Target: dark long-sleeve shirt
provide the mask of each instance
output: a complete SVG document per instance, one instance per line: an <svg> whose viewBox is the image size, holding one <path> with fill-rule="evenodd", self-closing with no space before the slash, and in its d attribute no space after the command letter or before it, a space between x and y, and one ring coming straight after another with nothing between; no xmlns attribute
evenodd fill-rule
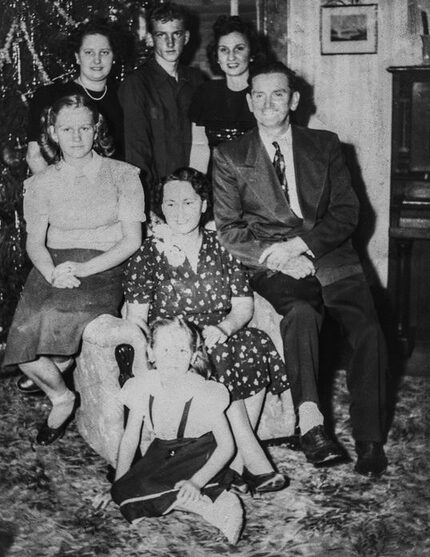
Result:
<svg viewBox="0 0 430 557"><path fill-rule="evenodd" d="M142 181L147 193L160 178L171 173L178 168L189 164L192 139L191 134L191 122L188 115L191 101L194 91L204 81L201 73L195 69L180 65L178 69L178 81L170 75L152 58L126 77L120 87L119 96L124 113L126 161L140 168Z"/></svg>

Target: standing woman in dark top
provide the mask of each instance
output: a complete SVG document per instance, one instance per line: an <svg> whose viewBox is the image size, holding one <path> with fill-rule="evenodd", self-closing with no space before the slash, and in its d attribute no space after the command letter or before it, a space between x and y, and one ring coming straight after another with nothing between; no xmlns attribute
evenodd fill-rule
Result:
<svg viewBox="0 0 430 557"><path fill-rule="evenodd" d="M199 127L204 127L208 142L211 151L221 142L230 140L243 134L256 125L254 117L249 110L246 98L250 63L255 61L263 56L261 45L255 30L250 24L242 20L237 16L227 16L223 15L218 18L213 26L214 36L207 50L213 73L224 74L224 79L215 79L205 83L198 88L191 103L190 114L191 120Z"/></svg>
<svg viewBox="0 0 430 557"><path fill-rule="evenodd" d="M39 142L41 131L41 117L43 110L65 95L85 93L94 103L106 121L109 133L113 137L115 150L112 157L120 160L124 159L123 132L123 118L122 109L117 96L117 85L114 80L109 78L115 58L119 49L119 38L118 31L104 19L97 19L81 25L76 30L69 38L70 45L73 50L76 61L79 67L79 74L71 81L64 83L56 83L39 88L30 102L29 110L28 143L26 159L32 173L36 174L44 170L48 164L41 152Z"/></svg>

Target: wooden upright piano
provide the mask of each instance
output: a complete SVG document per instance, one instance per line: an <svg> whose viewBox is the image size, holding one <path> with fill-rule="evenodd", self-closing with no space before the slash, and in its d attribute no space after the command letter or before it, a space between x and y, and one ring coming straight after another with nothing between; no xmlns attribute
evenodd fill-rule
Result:
<svg viewBox="0 0 430 557"><path fill-rule="evenodd" d="M395 311L397 334L405 361L407 373L418 374L430 374L430 171L430 66L389 67L393 80L391 181L389 244L389 263L388 288Z"/></svg>

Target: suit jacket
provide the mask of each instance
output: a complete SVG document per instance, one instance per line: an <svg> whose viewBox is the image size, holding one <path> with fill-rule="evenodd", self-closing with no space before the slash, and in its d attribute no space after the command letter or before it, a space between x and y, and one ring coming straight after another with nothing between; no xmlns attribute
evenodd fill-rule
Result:
<svg viewBox="0 0 430 557"><path fill-rule="evenodd" d="M289 207L281 188L271 161L262 142L257 128L237 140L220 145L214 152L214 169L213 173L215 222L221 241L229 251L251 269L265 269L257 262L263 250L272 243L300 236L314 254L318 278L323 286L350 275L362 272L358 257L351 244L351 235L357 224L359 209L358 200L351 186L349 173L344 161L338 137L330 132L292 126L293 152L298 197L304 220L295 218Z"/></svg>

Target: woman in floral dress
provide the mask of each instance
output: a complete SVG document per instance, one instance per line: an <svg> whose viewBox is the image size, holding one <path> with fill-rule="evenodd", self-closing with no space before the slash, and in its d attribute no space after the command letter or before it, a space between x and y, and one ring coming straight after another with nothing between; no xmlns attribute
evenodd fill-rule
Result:
<svg viewBox="0 0 430 557"><path fill-rule="evenodd" d="M237 261L219 244L215 232L203 228L205 214L208 208L210 185L202 173L190 168L182 168L164 180L155 191L153 209L165 222L154 226L152 236L147 239L128 265L125 289L125 297L127 304L127 319L137 324L144 330L158 317L170 318L179 315L198 326L208 348L216 379L229 389L232 402L227 413L239 451L231 467L256 491L272 491L285 487L287 479L275 472L258 442L252 428L257 424L267 388L274 393L280 393L288 387L285 367L269 337L259 329L245 327L253 314L253 299L247 278Z"/></svg>

